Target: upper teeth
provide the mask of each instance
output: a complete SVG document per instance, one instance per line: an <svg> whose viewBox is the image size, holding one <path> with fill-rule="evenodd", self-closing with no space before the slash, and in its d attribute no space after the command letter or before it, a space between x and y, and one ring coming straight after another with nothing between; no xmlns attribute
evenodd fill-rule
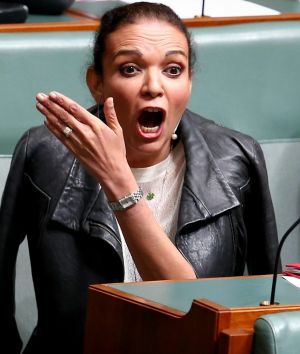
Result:
<svg viewBox="0 0 300 354"><path fill-rule="evenodd" d="M145 111L152 112L158 112L161 110L158 108L146 108Z"/></svg>

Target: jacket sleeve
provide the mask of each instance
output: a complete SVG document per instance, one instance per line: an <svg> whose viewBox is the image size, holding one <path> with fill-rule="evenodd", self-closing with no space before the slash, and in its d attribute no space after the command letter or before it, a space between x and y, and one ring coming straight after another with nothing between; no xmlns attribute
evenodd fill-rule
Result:
<svg viewBox="0 0 300 354"><path fill-rule="evenodd" d="M261 148L258 142L254 141L254 146L252 159L252 164L250 170L250 182L247 190L245 190L245 221L247 230L248 240L247 264L249 274L269 274L273 273L278 243L278 237L274 210L270 192L267 171L264 156ZM281 263L278 268L281 270Z"/></svg>
<svg viewBox="0 0 300 354"><path fill-rule="evenodd" d="M0 341L0 350L2 353L2 348L9 348L9 353L13 354L20 353L22 345L15 318L15 281L16 259L19 247L26 234L26 230L25 223L26 219L25 214L26 207L25 196L25 190L23 180L28 132L20 140L16 147L13 155L10 169L2 197L0 212L0 337L2 337Z"/></svg>

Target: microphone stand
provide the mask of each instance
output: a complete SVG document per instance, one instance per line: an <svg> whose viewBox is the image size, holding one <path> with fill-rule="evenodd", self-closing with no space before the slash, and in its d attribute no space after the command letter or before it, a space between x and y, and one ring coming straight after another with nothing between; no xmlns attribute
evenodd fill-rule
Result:
<svg viewBox="0 0 300 354"><path fill-rule="evenodd" d="M201 16L204 17L205 15L204 14L205 4L205 0L203 0L202 5L202 9Z"/></svg>
<svg viewBox="0 0 300 354"><path fill-rule="evenodd" d="M273 277L271 295L269 304L267 304L267 300L264 305L274 305L275 294L278 270L278 265L280 257L281 250L284 243L286 239L289 235L295 228L300 222L300 218L298 218L290 227L283 236L279 244L276 255L274 270Z"/></svg>

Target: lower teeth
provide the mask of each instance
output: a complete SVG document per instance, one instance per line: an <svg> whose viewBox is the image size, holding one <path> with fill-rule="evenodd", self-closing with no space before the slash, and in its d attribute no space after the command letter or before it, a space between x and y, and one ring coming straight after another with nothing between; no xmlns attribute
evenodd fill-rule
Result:
<svg viewBox="0 0 300 354"><path fill-rule="evenodd" d="M144 133L154 133L158 131L159 129L159 127L158 126L154 127L146 127L142 126L141 129Z"/></svg>

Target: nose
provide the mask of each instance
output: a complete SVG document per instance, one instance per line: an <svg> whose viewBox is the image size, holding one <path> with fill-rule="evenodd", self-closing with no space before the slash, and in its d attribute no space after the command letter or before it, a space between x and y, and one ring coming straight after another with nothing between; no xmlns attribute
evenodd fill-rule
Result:
<svg viewBox="0 0 300 354"><path fill-rule="evenodd" d="M143 84L141 92L144 97L154 98L157 97L162 96L164 91L163 88L162 82L159 70L154 69L150 69L145 73L144 78Z"/></svg>

